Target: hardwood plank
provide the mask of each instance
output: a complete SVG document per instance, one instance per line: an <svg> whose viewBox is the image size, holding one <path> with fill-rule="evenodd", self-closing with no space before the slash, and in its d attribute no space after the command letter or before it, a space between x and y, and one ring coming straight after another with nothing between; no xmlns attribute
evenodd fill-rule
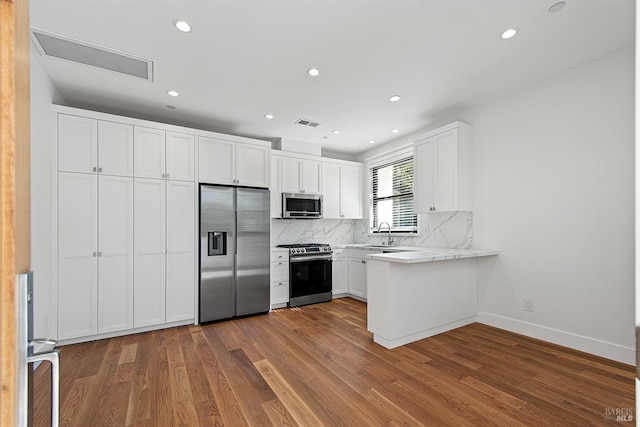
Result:
<svg viewBox="0 0 640 427"><path fill-rule="evenodd" d="M633 367L478 324L471 325L391 350L375 344L366 328L366 304L348 298L294 309L280 309L269 314L204 325L175 328L61 348L61 370L65 393L61 414L66 426L96 424L138 426L187 425L210 426L246 426L250 425L315 426L437 425L480 426L616 425L615 421L605 419L606 409L635 409ZM46 408L46 393L36 393L36 408ZM39 414L35 419L39 426L49 419ZM39 368L35 378L43 378L48 371Z"/></svg>

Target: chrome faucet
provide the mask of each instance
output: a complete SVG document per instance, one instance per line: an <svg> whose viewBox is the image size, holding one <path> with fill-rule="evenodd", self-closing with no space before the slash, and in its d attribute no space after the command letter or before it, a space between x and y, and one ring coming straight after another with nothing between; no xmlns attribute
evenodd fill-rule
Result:
<svg viewBox="0 0 640 427"><path fill-rule="evenodd" d="M388 228L388 233L387 246L389 246L393 243L393 239L391 237L391 228L388 222L381 222L378 227L377 232L380 233L381 228L383 224L386 224Z"/></svg>

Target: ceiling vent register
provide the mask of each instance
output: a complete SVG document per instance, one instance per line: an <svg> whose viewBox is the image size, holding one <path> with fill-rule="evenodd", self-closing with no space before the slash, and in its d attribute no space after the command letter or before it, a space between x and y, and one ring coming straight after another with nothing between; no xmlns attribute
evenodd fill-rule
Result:
<svg viewBox="0 0 640 427"><path fill-rule="evenodd" d="M307 119L301 119L303 118L299 119L294 123L299 124L305 126L312 127L314 128L319 126L321 124Z"/></svg>
<svg viewBox="0 0 640 427"><path fill-rule="evenodd" d="M47 57L52 57L100 68L147 80L153 82L153 61L148 59L110 49L60 35L31 28L31 39L41 55Z"/></svg>

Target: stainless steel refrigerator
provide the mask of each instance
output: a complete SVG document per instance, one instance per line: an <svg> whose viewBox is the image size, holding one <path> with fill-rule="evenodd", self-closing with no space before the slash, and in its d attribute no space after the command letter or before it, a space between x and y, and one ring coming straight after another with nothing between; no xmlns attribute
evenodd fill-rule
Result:
<svg viewBox="0 0 640 427"><path fill-rule="evenodd" d="M219 186L200 184L200 276L199 299L199 319L201 323L258 313L268 312L270 308L270 200L269 190Z"/></svg>

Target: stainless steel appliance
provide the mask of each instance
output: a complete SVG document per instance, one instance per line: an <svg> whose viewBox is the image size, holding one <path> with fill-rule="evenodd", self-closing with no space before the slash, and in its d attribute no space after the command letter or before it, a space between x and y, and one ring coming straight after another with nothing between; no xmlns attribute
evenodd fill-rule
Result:
<svg viewBox="0 0 640 427"><path fill-rule="evenodd" d="M282 214L283 218L314 219L322 218L322 195L309 193L282 193Z"/></svg>
<svg viewBox="0 0 640 427"><path fill-rule="evenodd" d="M270 308L270 200L269 190L261 189L218 186L200 184L200 277L199 300L199 319L200 323L259 313L268 312Z"/></svg>
<svg viewBox="0 0 640 427"><path fill-rule="evenodd" d="M290 273L289 280L290 288L289 297L289 306L294 307L314 303L330 301L332 298L332 248L327 244L291 244L287 245L277 245L281 247L289 248Z"/></svg>

